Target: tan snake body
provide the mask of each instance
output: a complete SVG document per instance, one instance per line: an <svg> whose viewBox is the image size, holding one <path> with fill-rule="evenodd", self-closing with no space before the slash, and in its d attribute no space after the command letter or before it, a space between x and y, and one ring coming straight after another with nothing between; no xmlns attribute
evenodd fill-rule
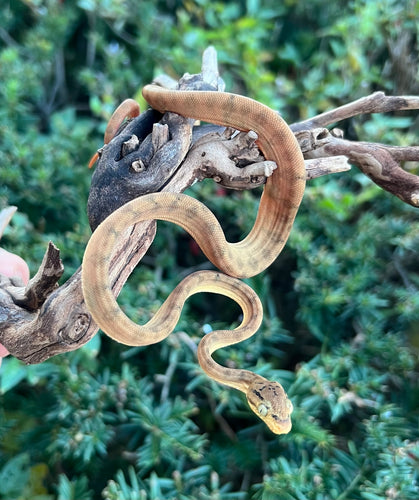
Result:
<svg viewBox="0 0 419 500"><path fill-rule="evenodd" d="M236 243L228 243L217 220L210 210L197 200L183 194L163 193L149 194L131 201L114 212L100 224L88 242L83 261L82 280L85 302L94 320L107 335L127 345L146 345L158 342L168 336L177 323L185 300L192 294L206 291L226 295L238 303L243 311L243 322L233 331L216 331L206 335L198 345L198 359L205 372L215 380L244 392L251 408L276 434L287 433L291 428L290 414L293 408L281 385L246 370L225 368L216 363L211 356L215 350L241 341L253 335L258 328L262 317L262 307L256 294L242 282L231 277L249 277L257 274L269 266L281 251L288 237L304 192L305 170L302 154L293 133L279 115L267 107L251 99L233 94L205 91L172 91L149 85L143 89L143 95L152 107L162 112L171 111L189 117L245 131L252 130L258 134L258 144L266 159L275 161L278 167L267 180L254 226L246 238ZM113 249L124 230L135 223L149 219L164 220L176 223L190 233L212 263L229 276L210 271L194 273L181 282L173 291L152 319L145 325L137 325L124 315L113 296L109 280L109 265Z"/></svg>

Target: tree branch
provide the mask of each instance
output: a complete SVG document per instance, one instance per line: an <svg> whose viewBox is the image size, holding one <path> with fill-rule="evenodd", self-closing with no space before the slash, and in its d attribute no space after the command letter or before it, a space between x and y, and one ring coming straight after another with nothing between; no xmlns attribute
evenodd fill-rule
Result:
<svg viewBox="0 0 419 500"><path fill-rule="evenodd" d="M295 132L327 126L358 115L377 113L384 113L405 110L414 110L419 109L419 96L387 96L380 91L329 111L325 112L307 120L291 125L291 129Z"/></svg>
<svg viewBox="0 0 419 500"><path fill-rule="evenodd" d="M162 125L152 126L160 116L149 112L133 120L104 148L93 178L89 202L89 218L93 228L107 215L130 199L152 191L182 192L198 180L209 177L223 185L237 189L247 189L263 184L275 165L261 157L256 145L257 136L252 132L237 134L219 127L209 126L195 127L192 134L193 121L169 113L164 116ZM27 363L39 363L54 355L79 348L95 335L97 328L85 306L82 293L80 268L64 285L58 287L57 282L62 272L58 249L50 244L39 271L26 288L17 287L13 281L0 275L0 342L15 356ZM307 178L349 170L348 159L379 185L414 206L418 206L418 178L402 169L400 164L405 161L418 161L419 147L402 148L398 147L347 141L335 131L329 132L326 126L359 114L419 109L419 97L387 97L381 91L291 126L306 159ZM154 237L155 222L139 223L126 231L115 250L110 267L110 278L114 295L118 295L129 275L147 250ZM204 52L201 75L186 75L179 81L179 88L194 90L211 87L217 90L224 90L224 83L219 76L215 51L210 48ZM173 81L164 78L164 85L173 87ZM9 212L0 222L4 226L10 217Z"/></svg>
<svg viewBox="0 0 419 500"><path fill-rule="evenodd" d="M374 143L348 141L334 135L334 131L330 132L326 129L315 129L308 132L298 132L296 137L309 135L310 139L304 138L304 142L311 145L305 152L305 157L312 158L325 158L337 155L344 155L350 163L356 165L359 169L379 186L396 196L406 203L414 207L419 207L419 177L404 170L401 166L402 161L419 161L419 147L395 147Z"/></svg>

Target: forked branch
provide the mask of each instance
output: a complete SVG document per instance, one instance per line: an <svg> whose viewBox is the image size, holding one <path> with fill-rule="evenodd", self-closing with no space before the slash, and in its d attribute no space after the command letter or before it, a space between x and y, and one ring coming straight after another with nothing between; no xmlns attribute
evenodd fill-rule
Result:
<svg viewBox="0 0 419 500"><path fill-rule="evenodd" d="M136 126L144 134L143 152L148 161L156 164L154 177L141 176L141 163L124 170L133 174L123 177L111 153L108 164L105 151L97 168L91 194L92 217L91 224L95 226L106 211L112 211L127 201L126 191L135 197L147 192L159 190L181 192L198 180L209 177L223 185L238 189L248 189L262 184L275 166L260 156L257 146L257 137L251 132L238 134L215 127L200 127L192 133L193 121L169 114L164 117L164 124L155 127L152 135L143 127L153 127L154 116L150 114L141 123L133 121L123 132L132 131L125 140L121 133L105 149L118 151L121 163L130 161L130 156L139 143ZM39 271L26 288L19 287L10 279L0 276L0 341L13 355L27 363L39 363L54 355L77 349L93 337L97 331L83 300L80 268L63 286L56 285L63 269L58 250L51 243ZM418 177L402 169L403 162L419 161L419 147L403 148L370 143L347 141L335 130L329 131L326 127L359 114L419 109L419 97L388 97L379 92L291 126L296 135L305 158L308 179L350 169L348 162L356 165L377 184L413 206L419 206L419 188ZM154 237L155 226L152 222L138 224L127 230L114 253L110 267L110 276L113 292L117 296L131 272L147 250ZM219 75L215 50L210 48L204 52L202 71L200 75L185 75L179 83L180 88L195 90L211 87L215 90L224 90L224 84ZM160 82L170 87L174 82L166 78ZM156 144L161 145L157 151L152 150ZM111 205L110 198L117 200Z"/></svg>

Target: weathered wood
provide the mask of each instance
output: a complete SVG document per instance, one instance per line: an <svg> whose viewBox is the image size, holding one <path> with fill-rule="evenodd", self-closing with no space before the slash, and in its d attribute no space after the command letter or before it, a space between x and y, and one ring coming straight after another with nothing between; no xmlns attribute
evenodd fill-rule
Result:
<svg viewBox="0 0 419 500"><path fill-rule="evenodd" d="M253 132L236 134L218 127L202 127L192 135L192 122L172 115L164 118L170 134L157 125L152 136L144 140L151 143L144 146L148 163L154 161L157 167L163 162L169 162L165 169L170 174L163 180L158 174L153 177L141 176L148 181L143 185L138 177L149 164L135 163L124 180L116 169L111 176L100 163L95 178L104 177L92 190L90 205L91 224L94 228L105 215L135 196L155 190L182 192L198 180L209 177L230 188L247 189L263 184L275 166L261 157L256 145L257 138ZM26 287L20 287L12 280L0 275L0 341L13 355L27 363L39 363L52 356L79 348L95 335L97 328L85 306L82 293L80 268L66 283L58 287L57 282L63 271L58 249L50 244L40 270ZM377 184L413 206L419 206L419 177L404 171L400 165L403 161L419 161L419 147L404 148L344 140L341 133L335 130L329 131L327 126L359 114L419 109L419 96L386 97L381 91L291 126L305 155L308 179L350 169L347 160L356 165ZM117 297L125 282L152 242L155 234L155 222L139 223L126 231L114 253L110 267L112 289ZM212 88L224 91L224 83L219 76L215 51L210 48L204 52L201 75L184 75L179 83L181 88L188 89ZM126 162L139 143L134 136L136 123L134 119L125 131L134 131L121 142L123 136L118 136L110 143L108 151L116 147ZM136 192L125 195L124 184ZM173 86L174 82L165 78L164 86ZM109 198L116 190L118 194L110 204ZM104 147L102 161L107 155ZM117 191L114 182L119 182Z"/></svg>

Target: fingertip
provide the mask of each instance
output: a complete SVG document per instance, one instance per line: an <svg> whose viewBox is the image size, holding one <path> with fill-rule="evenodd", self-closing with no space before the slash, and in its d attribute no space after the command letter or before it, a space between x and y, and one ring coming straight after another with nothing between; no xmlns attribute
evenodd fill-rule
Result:
<svg viewBox="0 0 419 500"><path fill-rule="evenodd" d="M19 256L0 248L0 273L10 278L15 277L20 278L26 285L29 281L30 277L30 273L29 268L26 262Z"/></svg>

